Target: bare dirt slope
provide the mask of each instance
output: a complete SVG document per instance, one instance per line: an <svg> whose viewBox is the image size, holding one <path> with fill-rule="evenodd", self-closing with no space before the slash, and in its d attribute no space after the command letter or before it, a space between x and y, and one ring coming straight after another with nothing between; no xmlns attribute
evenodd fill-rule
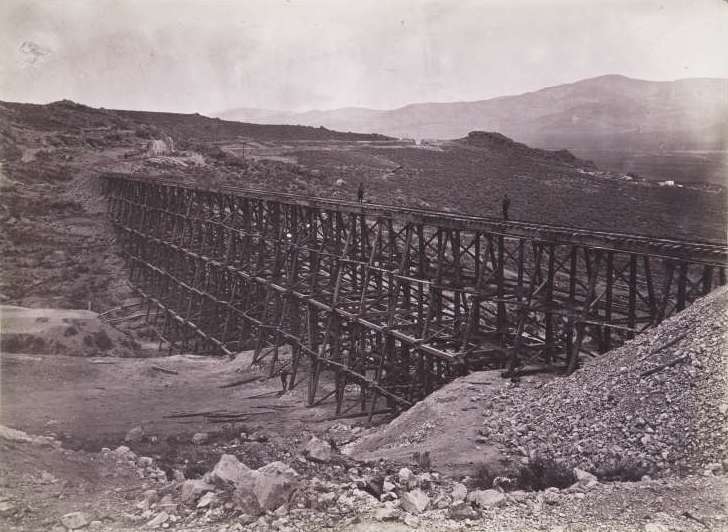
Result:
<svg viewBox="0 0 728 532"><path fill-rule="evenodd" d="M506 460L503 449L481 436L479 430L483 420L482 403L498 392L509 388L510 382L500 377L500 371L486 371L474 373L456 380L416 404L388 424L369 430L363 437L343 450L357 459L386 459L405 464L413 463L413 453L428 453L433 467L440 472L457 476L473 475L480 465L489 464L496 468L504 467Z"/></svg>
<svg viewBox="0 0 728 532"><path fill-rule="evenodd" d="M191 355L177 355L163 358L129 359L110 357L86 359L64 356L46 357L30 354L12 354L2 353L2 400L1 423L37 434L50 434L75 441L74 445L92 449L120 443L128 430L141 425L147 433L161 437L205 431L217 432L225 421L252 430L268 430L288 434L315 427L321 421L324 428L333 423L329 404L318 408L305 408L305 381L280 397L282 387L278 376L268 379L266 369L250 368L251 353L242 353L234 361ZM250 381L238 385L223 387L241 381Z"/></svg>

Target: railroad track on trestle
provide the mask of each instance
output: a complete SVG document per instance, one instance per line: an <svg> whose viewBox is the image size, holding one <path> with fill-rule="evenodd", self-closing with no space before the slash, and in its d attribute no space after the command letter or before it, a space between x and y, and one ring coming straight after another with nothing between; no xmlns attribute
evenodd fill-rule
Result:
<svg viewBox="0 0 728 532"><path fill-rule="evenodd" d="M724 243L697 242L454 214L443 212L327 199L225 186L213 189L198 188L170 180L137 178L109 173L103 177L111 217L129 261L131 281L146 304L146 318L155 322L170 349L229 355L253 348L255 362L269 364L271 374L282 369L289 375L289 387L296 385L303 362L308 366L308 401L311 405L333 396L340 415L347 389L355 386L363 414L406 408L452 378L474 369L502 368L506 376L531 371L573 371L583 359L601 354L679 311L726 280L728 252ZM332 371L335 387L324 395L319 387L321 371Z"/></svg>

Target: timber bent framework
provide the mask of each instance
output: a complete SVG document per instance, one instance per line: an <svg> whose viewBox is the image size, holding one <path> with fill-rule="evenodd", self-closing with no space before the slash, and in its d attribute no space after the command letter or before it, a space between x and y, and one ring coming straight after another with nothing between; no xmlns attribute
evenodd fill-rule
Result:
<svg viewBox="0 0 728 532"><path fill-rule="evenodd" d="M340 416L348 389L359 393L361 411L369 414L406 408L447 381L472 369L503 368L506 376L531 371L574 371L581 361L610 349L677 312L726 280L727 246L709 242L688 242L515 221L509 222L441 212L342 201L222 186L214 190L191 187L174 181L142 179L112 174L103 177L110 213L129 263L131 282L147 303L146 315L172 349L228 355L253 348L254 362L269 364L271 373L284 372L295 387L303 363L308 367L308 403L316 404L333 395ZM318 389L322 370L332 372L333 390Z"/></svg>

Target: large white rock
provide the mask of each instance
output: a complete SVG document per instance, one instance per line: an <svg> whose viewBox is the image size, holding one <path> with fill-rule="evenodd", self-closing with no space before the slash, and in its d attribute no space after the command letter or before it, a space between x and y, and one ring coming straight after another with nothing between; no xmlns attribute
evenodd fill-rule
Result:
<svg viewBox="0 0 728 532"><path fill-rule="evenodd" d="M453 487L451 495L454 502L459 502L464 501L467 496L468 492L466 486L463 484L458 482L453 485Z"/></svg>
<svg viewBox="0 0 728 532"><path fill-rule="evenodd" d="M332 455L332 449L328 442L325 442L314 436L305 444L303 451L304 456L313 461L325 463L330 462Z"/></svg>
<svg viewBox="0 0 728 532"><path fill-rule="evenodd" d="M242 482L253 482L251 469L237 459L234 455L228 454L223 454L220 458L218 462L210 473L209 478L212 482L220 484L233 484L237 485Z"/></svg>
<svg viewBox="0 0 728 532"><path fill-rule="evenodd" d="M485 490L476 490L468 494L467 498L468 502L472 502L477 506L483 508L500 506L505 503L506 499L505 495L499 491L492 489Z"/></svg>
<svg viewBox="0 0 728 532"><path fill-rule="evenodd" d="M298 486L298 476L297 472L282 462L277 461L260 468L256 471L255 478L254 492L258 502L263 510L274 510L283 504L288 502L289 498Z"/></svg>
<svg viewBox="0 0 728 532"><path fill-rule="evenodd" d="M426 510L429 505L429 497L420 489L419 488L406 492L401 495L400 506L404 511L414 514L419 514Z"/></svg>
<svg viewBox="0 0 728 532"><path fill-rule="evenodd" d="M592 481L598 481L596 476L586 471L579 468L574 468L573 471L576 477L578 482L586 484Z"/></svg>

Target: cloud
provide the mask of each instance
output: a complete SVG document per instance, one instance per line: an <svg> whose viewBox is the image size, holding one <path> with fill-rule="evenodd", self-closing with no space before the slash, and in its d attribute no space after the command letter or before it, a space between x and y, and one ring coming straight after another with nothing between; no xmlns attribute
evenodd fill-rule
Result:
<svg viewBox="0 0 728 532"><path fill-rule="evenodd" d="M0 5L0 99L44 102L66 98L98 106L200 112L212 112L236 106L295 109L365 106L389 108L419 101L472 100L525 91L607 73L617 73L649 79L672 79L688 76L728 77L728 66L718 50L728 49L728 10L722 2L699 0L686 4L678 0L606 0L587 9L574 0L390 0L386 2L345 2L330 0L242 0L237 2L206 0L65 0L61 2L4 0Z"/></svg>
<svg viewBox="0 0 728 532"><path fill-rule="evenodd" d="M25 41L18 47L19 55L20 55L19 60L21 68L32 67L37 67L41 65L52 52L52 50L43 47L32 41Z"/></svg>

